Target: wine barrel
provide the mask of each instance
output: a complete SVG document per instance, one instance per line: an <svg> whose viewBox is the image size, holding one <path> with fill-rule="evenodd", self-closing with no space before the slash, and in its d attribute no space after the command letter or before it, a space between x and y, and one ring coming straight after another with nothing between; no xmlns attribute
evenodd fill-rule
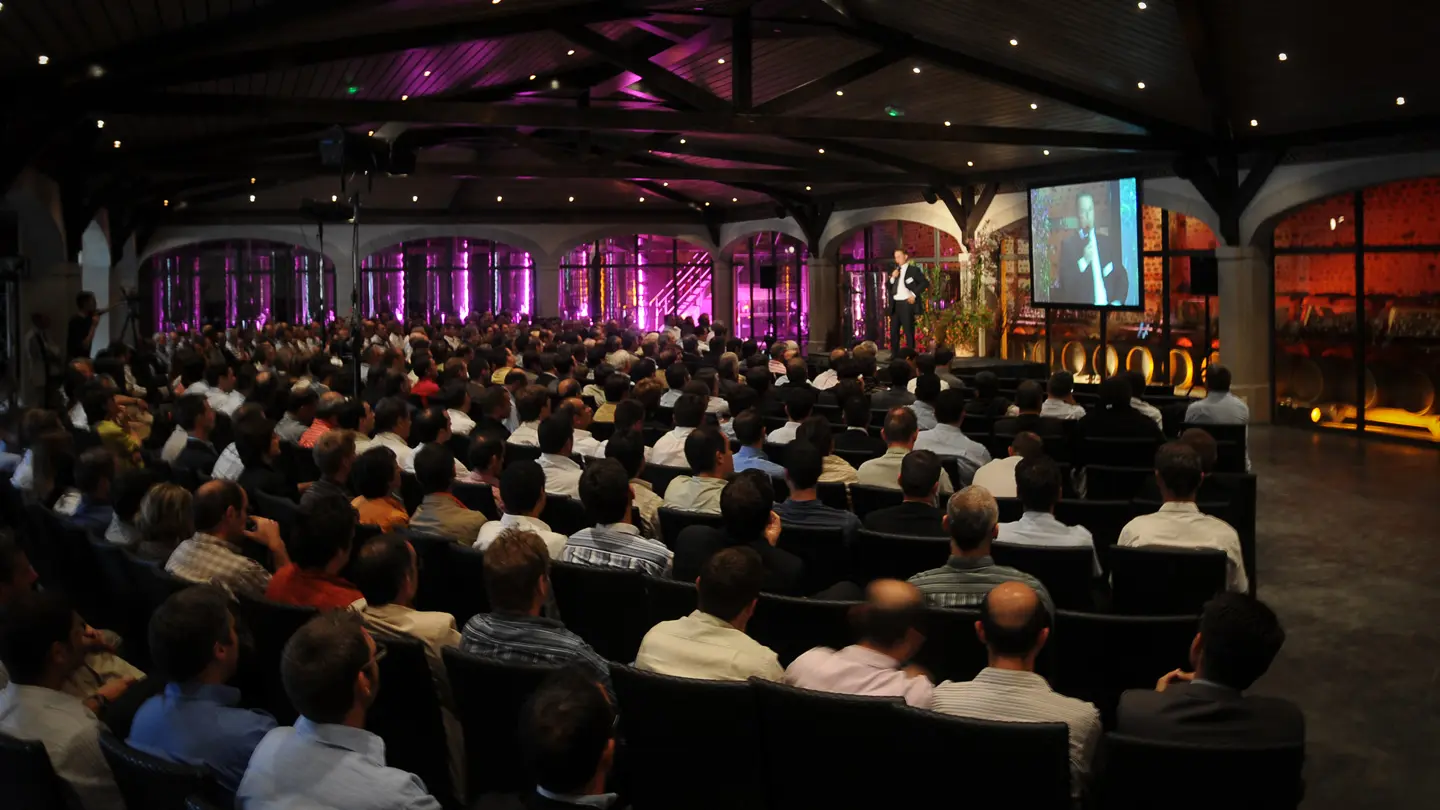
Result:
<svg viewBox="0 0 1440 810"><path fill-rule="evenodd" d="M1188 351L1176 348L1169 351L1169 383L1171 387L1189 388L1196 381L1194 375L1194 363L1193 359Z"/></svg>
<svg viewBox="0 0 1440 810"><path fill-rule="evenodd" d="M1126 355L1126 371L1137 371L1142 374L1147 385L1152 381L1155 370L1154 358L1149 348L1142 346L1136 346L1129 349Z"/></svg>
<svg viewBox="0 0 1440 810"><path fill-rule="evenodd" d="M1276 395L1279 400L1290 400L1306 406L1314 406L1321 402L1325 393L1325 377L1319 365L1312 358L1281 351L1276 358Z"/></svg>
<svg viewBox="0 0 1440 810"><path fill-rule="evenodd" d="M1104 358L1102 366L1101 353L1101 347L1097 346L1092 355L1092 368L1097 370L1104 368L1105 376L1113 376L1118 369L1119 360L1117 351L1113 345L1108 345L1104 347Z"/></svg>
<svg viewBox="0 0 1440 810"><path fill-rule="evenodd" d="M1081 341L1069 341L1062 346L1060 352L1061 368L1077 376L1084 372L1086 365L1086 351Z"/></svg>
<svg viewBox="0 0 1440 810"><path fill-rule="evenodd" d="M1321 403L1356 404L1356 365L1354 359L1339 357L1322 357L1317 362L1323 382L1323 392ZM1364 377L1364 403L1367 408L1377 406L1379 399L1379 391L1373 371L1367 368Z"/></svg>
<svg viewBox="0 0 1440 810"><path fill-rule="evenodd" d="M1434 381L1423 371L1385 363L1373 363L1366 366L1376 383L1377 391L1377 405L1397 408L1419 415L1429 414L1434 410L1436 398ZM1367 399L1367 407L1372 404Z"/></svg>

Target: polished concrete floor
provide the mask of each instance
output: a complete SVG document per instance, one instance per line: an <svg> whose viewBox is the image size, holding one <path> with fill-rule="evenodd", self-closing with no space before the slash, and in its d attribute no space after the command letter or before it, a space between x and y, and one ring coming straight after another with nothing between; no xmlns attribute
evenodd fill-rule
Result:
<svg viewBox="0 0 1440 810"><path fill-rule="evenodd" d="M1287 643L1269 673L1255 687L1254 692L1287 697L1301 705L1307 720L1307 810L1440 807L1440 574L1440 450L1286 428L1256 427L1251 432L1251 458L1259 480L1258 568L1260 597L1277 611L1287 631Z"/></svg>

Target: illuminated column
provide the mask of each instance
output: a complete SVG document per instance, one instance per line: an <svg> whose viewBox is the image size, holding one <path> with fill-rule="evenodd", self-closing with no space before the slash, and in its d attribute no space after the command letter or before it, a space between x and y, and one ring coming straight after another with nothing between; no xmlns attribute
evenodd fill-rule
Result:
<svg viewBox="0 0 1440 810"><path fill-rule="evenodd" d="M1262 248L1251 246L1235 247L1217 246L1220 309L1219 326L1221 363L1232 371L1232 393L1247 401L1253 423L1269 423L1271 408L1270 371L1271 358L1270 309L1272 305L1269 279L1272 271L1269 258Z"/></svg>
<svg viewBox="0 0 1440 810"><path fill-rule="evenodd" d="M809 260L809 288L806 294L807 298L809 332L807 353L820 353L826 351L831 342L840 342L839 330L840 282L838 267L832 256L819 257L812 254Z"/></svg>
<svg viewBox="0 0 1440 810"><path fill-rule="evenodd" d="M538 310L535 315L541 317L560 316L560 275L558 267L559 258L536 252L530 254L533 262L536 306Z"/></svg>
<svg viewBox="0 0 1440 810"><path fill-rule="evenodd" d="M733 263L730 255L712 254L713 270L711 298L711 320L718 320L730 326L733 335L736 321L735 284Z"/></svg>

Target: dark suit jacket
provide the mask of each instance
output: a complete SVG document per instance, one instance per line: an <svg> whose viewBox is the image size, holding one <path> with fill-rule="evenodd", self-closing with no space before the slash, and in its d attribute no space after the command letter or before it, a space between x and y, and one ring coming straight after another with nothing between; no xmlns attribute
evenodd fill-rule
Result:
<svg viewBox="0 0 1440 810"><path fill-rule="evenodd" d="M679 581L695 581L706 561L716 552L733 545L725 533L708 526L691 526L684 529L676 539L673 578ZM761 540L746 544L760 555L765 572L761 590L782 595L798 595L805 565L800 558L789 552L772 546Z"/></svg>
<svg viewBox="0 0 1440 810"><path fill-rule="evenodd" d="M963 409L965 414L998 419L1003 418L1010 405L1009 399L999 396L989 399L974 399L966 401Z"/></svg>
<svg viewBox="0 0 1440 810"><path fill-rule="evenodd" d="M1116 732L1148 739L1197 744L1216 744L1259 745L1303 743L1305 734L1304 717L1298 707L1284 699L1246 695L1224 686L1193 682L1170 685L1164 693L1147 690L1132 690L1122 693L1117 712Z"/></svg>
<svg viewBox="0 0 1440 810"><path fill-rule="evenodd" d="M210 443L190 437L174 463L176 467L210 475L219 455Z"/></svg>
<svg viewBox="0 0 1440 810"><path fill-rule="evenodd" d="M942 527L943 512L933 506L912 502L906 502L895 506L888 507L871 512L864 518L863 524L866 529L883 533L919 537L948 537Z"/></svg>
<svg viewBox="0 0 1440 810"><path fill-rule="evenodd" d="M993 432L998 435L1008 435L1012 436L1025 431L1033 432L1042 437L1050 437L1061 438L1065 436L1065 420L1052 417L1043 417L1037 414L1021 414L1015 417L1009 417L998 419L994 422Z"/></svg>
<svg viewBox="0 0 1440 810"><path fill-rule="evenodd" d="M251 504L258 503L257 493L261 492L277 497L298 501L299 495L297 486L287 480L286 476L268 464L247 464L241 474L237 482L246 491Z"/></svg>
<svg viewBox="0 0 1440 810"><path fill-rule="evenodd" d="M886 410L900 406L907 406L915 402L915 396L902 387L875 392L871 397L871 406L873 410Z"/></svg>
<svg viewBox="0 0 1440 810"><path fill-rule="evenodd" d="M840 450L872 453L877 456L882 455L886 450L887 446L883 439L870 435L867 430L852 428L847 429L833 436L833 449Z"/></svg>
<svg viewBox="0 0 1440 810"><path fill-rule="evenodd" d="M483 415L475 419L476 425L469 434L473 437L484 435L491 435L503 441L507 441L510 435L510 431L503 423L488 416Z"/></svg>
<svg viewBox="0 0 1440 810"><path fill-rule="evenodd" d="M1068 235L1062 242L1060 264L1057 270L1058 284L1051 297L1052 302L1094 305L1094 283L1091 270L1081 271L1078 264L1083 255L1087 240L1077 230ZM1112 236L1096 233L1096 245L1101 267L1113 263L1113 269L1110 275L1105 277L1103 282L1108 302L1124 303L1128 294L1129 285L1127 269L1121 264L1121 251L1119 240Z"/></svg>
<svg viewBox="0 0 1440 810"><path fill-rule="evenodd" d="M906 268L904 275L904 280L907 288L915 297L914 305L918 310L923 304L923 297L928 288L928 280L925 273L912 261ZM887 273L886 277L887 289L887 296L889 300L889 310L893 315L896 292L899 286L899 279L892 279Z"/></svg>
<svg viewBox="0 0 1440 810"><path fill-rule="evenodd" d="M1151 418L1127 406L1122 408L1109 409L1099 408L1080 420L1077 429L1082 437L1091 438L1151 438L1159 440L1164 438L1159 427Z"/></svg>

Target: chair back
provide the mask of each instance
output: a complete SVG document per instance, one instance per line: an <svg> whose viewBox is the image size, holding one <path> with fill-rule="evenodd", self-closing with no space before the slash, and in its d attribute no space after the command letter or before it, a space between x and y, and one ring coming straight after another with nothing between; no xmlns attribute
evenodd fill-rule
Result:
<svg viewBox="0 0 1440 810"><path fill-rule="evenodd" d="M844 530L839 527L784 522L777 547L798 556L805 565L799 588L801 593L816 593L850 577L852 569L852 551L846 541Z"/></svg>
<svg viewBox="0 0 1440 810"><path fill-rule="evenodd" d="M512 463L525 460L538 461L541 454L539 447L534 445L526 445L506 442L504 450L504 465L508 467Z"/></svg>
<svg viewBox="0 0 1440 810"><path fill-rule="evenodd" d="M1018 497L997 497L998 517L999 522L1012 522L1017 521L1023 516L1024 506Z"/></svg>
<svg viewBox="0 0 1440 810"><path fill-rule="evenodd" d="M27 552L32 548L41 553L32 555L48 562L43 568L37 559L36 567L42 576L42 583L47 587L64 592L78 611L95 625L106 619L111 606L106 603L104 587L105 580L86 532L51 510L38 504L30 504L29 509L31 530L38 534L27 545Z"/></svg>
<svg viewBox="0 0 1440 810"><path fill-rule="evenodd" d="M688 476L692 473L688 468L647 463L642 467L640 478L651 484L654 492L663 498L666 490L673 479L680 476Z"/></svg>
<svg viewBox="0 0 1440 810"><path fill-rule="evenodd" d="M620 712L628 765L638 777L630 783L632 800L637 807L674 807L723 809L765 806L762 762L756 757L734 757L735 752L753 749L760 733L754 694L749 684L681 678L641 671L622 664L612 664L611 673ZM714 779L714 762L729 762L724 779Z"/></svg>
<svg viewBox="0 0 1440 810"><path fill-rule="evenodd" d="M292 537L298 514L298 504L284 497L278 496L264 492L258 491L254 493L257 500L256 507L261 515L274 521L278 524L282 535L287 540Z"/></svg>
<svg viewBox="0 0 1440 810"><path fill-rule="evenodd" d="M568 537L592 525L581 502L576 499L561 495L546 493L546 505L539 518L555 532Z"/></svg>
<svg viewBox="0 0 1440 810"><path fill-rule="evenodd" d="M236 593L240 615L254 638L255 653L247 658L242 656L242 669L239 678L242 682L242 693L270 712L281 725L292 724L298 715L286 694L280 674L280 665L285 645L293 634L318 613L314 608L282 604L241 591Z"/></svg>
<svg viewBox="0 0 1440 810"><path fill-rule="evenodd" d="M1092 581L1095 553L1090 547L1052 547L1020 545L993 542L991 548L991 554L996 563L1017 569L1038 578L1049 593L1057 608L1088 610L1093 608Z"/></svg>
<svg viewBox="0 0 1440 810"><path fill-rule="evenodd" d="M109 605L107 626L117 631L130 644L139 643L143 650L148 628L148 617L151 611L147 609L126 560L125 552L121 547L102 539L90 539L92 557L96 562L102 578L103 592Z"/></svg>
<svg viewBox="0 0 1440 810"><path fill-rule="evenodd" d="M858 603L852 602L789 597L762 593L746 631L750 636L776 653L782 666L788 666L796 657L817 646L823 646L840 649L854 642L855 635L849 621L849 610Z"/></svg>
<svg viewBox="0 0 1440 810"><path fill-rule="evenodd" d="M855 514L862 519L872 511L897 505L903 502L903 492L897 488L878 487L858 484L852 484L849 489Z"/></svg>
<svg viewBox="0 0 1440 810"><path fill-rule="evenodd" d="M644 442L647 447L653 447L658 441L662 437L668 432L668 428L664 428L648 425L642 426L642 434Z"/></svg>
<svg viewBox="0 0 1440 810"><path fill-rule="evenodd" d="M1155 454L1161 443L1158 439L1127 437L1085 437L1080 440L1078 457L1085 464L1093 463L1136 468L1153 468Z"/></svg>
<svg viewBox="0 0 1440 810"><path fill-rule="evenodd" d="M988 652L975 633L975 622L979 620L979 611L975 608L931 608L925 610L923 626L927 640L913 660L931 672L935 683L945 680L964 681L972 680L988 663ZM1037 671L1042 666L1037 659Z"/></svg>
<svg viewBox="0 0 1440 810"><path fill-rule="evenodd" d="M1190 668L1189 651L1199 623L1198 616L1124 616L1059 610L1046 649L1052 650L1054 668L1050 681L1057 692L1091 702L1099 709L1107 727L1112 727L1115 708L1122 692L1127 689L1153 689L1157 677L1177 668Z"/></svg>
<svg viewBox="0 0 1440 810"><path fill-rule="evenodd" d="M476 796L489 792L508 792L531 789L534 784L523 765L518 730L522 707L530 695L558 667L504 662L469 654L457 649L446 647L442 654L466 743L467 781L469 795Z"/></svg>
<svg viewBox="0 0 1440 810"><path fill-rule="evenodd" d="M697 587L694 583L643 575L648 607L646 625L652 627L661 622L681 618L688 615L697 609Z"/></svg>
<svg viewBox="0 0 1440 810"><path fill-rule="evenodd" d="M837 448L832 451L834 455L843 459L853 467L857 469L864 463L878 457L877 453L871 451L842 449Z"/></svg>
<svg viewBox="0 0 1440 810"><path fill-rule="evenodd" d="M437 797L455 795L449 764L450 758L441 710L441 698L423 641L408 635L376 633L376 640L385 646L386 654L379 662L380 682L384 685L366 715L366 729L385 740L386 765L418 775L432 794Z"/></svg>
<svg viewBox="0 0 1440 810"><path fill-rule="evenodd" d="M634 661L643 635L651 628L647 622L648 605L644 582L640 571L558 562L553 562L550 574L557 605L568 629L580 636L601 656L612 661Z"/></svg>
<svg viewBox="0 0 1440 810"><path fill-rule="evenodd" d="M137 594L148 614L154 612L170 596L193 584L169 573L159 564L144 560L125 552L124 561L135 585Z"/></svg>
<svg viewBox="0 0 1440 810"><path fill-rule="evenodd" d="M54 771L44 744L38 741L22 740L0 733L0 785L4 786L6 810L81 810L78 799L65 783L60 780Z"/></svg>
<svg viewBox="0 0 1440 810"><path fill-rule="evenodd" d="M897 756L911 774L943 773L960 761L975 773L1004 773L1025 762L1023 780L980 780L966 789L966 804L978 807L997 807L1013 803L1017 807L1068 810L1072 805L1068 729L1065 723L999 722L953 716L908 706L893 707L889 724L895 731L886 738L898 746ZM922 780L905 780L911 783L901 788L915 791L909 806L924 806L933 795L933 787Z"/></svg>
<svg viewBox="0 0 1440 810"><path fill-rule="evenodd" d="M786 443L778 443L767 441L763 443L762 450L769 460L778 465L785 466L786 451L787 447ZM781 427L785 423L785 419L780 419Z"/></svg>
<svg viewBox="0 0 1440 810"><path fill-rule="evenodd" d="M1217 456L1214 468L1216 472L1229 473L1246 473L1246 444L1242 441L1216 441Z"/></svg>
<svg viewBox="0 0 1440 810"><path fill-rule="evenodd" d="M1110 561L1113 608L1115 612L1133 615L1171 615L1200 613L1205 603L1226 587L1227 558L1224 552L1212 549L1187 549L1151 546L1145 547L1117 547L1110 548Z"/></svg>
<svg viewBox="0 0 1440 810"><path fill-rule="evenodd" d="M850 508L848 491L845 482L818 482L817 487L817 498L826 505L847 512Z"/></svg>
<svg viewBox="0 0 1440 810"><path fill-rule="evenodd" d="M592 438L599 442L604 442L609 440L614 434L615 426L613 422L592 422L589 428Z"/></svg>
<svg viewBox="0 0 1440 810"><path fill-rule="evenodd" d="M313 449L303 448L292 442L281 441L280 445L281 457L281 467L286 473L289 480L293 483L311 482L319 480L320 472L314 458Z"/></svg>
<svg viewBox="0 0 1440 810"><path fill-rule="evenodd" d="M657 510L661 540L669 549L674 550L680 533L686 528L693 525L709 526L723 531L724 527L723 517L718 514L702 513L662 506Z"/></svg>
<svg viewBox="0 0 1440 810"><path fill-rule="evenodd" d="M859 697L800 689L757 679L750 680L758 708L760 735L756 742L765 762L766 795L772 808L853 807L858 796L888 796L895 784L894 774L907 772L897 756L893 739L882 732L900 698ZM864 768L850 768L838 779L836 769L844 763L866 763Z"/></svg>
<svg viewBox="0 0 1440 810"><path fill-rule="evenodd" d="M1302 775L1305 754L1304 745L1242 746L1231 743L1211 745L1146 740L1112 732L1105 736L1106 768L1099 792L1103 797L1103 807L1119 810L1138 810L1155 807L1155 796L1164 796L1166 810L1207 810L1215 807L1238 808L1242 810L1290 810L1299 806L1305 790Z"/></svg>
<svg viewBox="0 0 1440 810"><path fill-rule="evenodd" d="M1230 493L1226 519L1239 535L1243 559L1248 580L1252 590L1258 587L1258 570L1256 557L1257 477L1252 473L1214 473L1209 479L1224 487ZM1215 514L1206 510L1210 505L1201 503L1200 508L1210 514Z"/></svg>
<svg viewBox="0 0 1440 810"><path fill-rule="evenodd" d="M462 462L467 460L472 438L470 435L452 433L451 439L447 442L447 446L455 458L461 460Z"/></svg>
<svg viewBox="0 0 1440 810"><path fill-rule="evenodd" d="M433 540L427 543L426 567L422 574L422 586L419 594L427 608L448 613L454 617L458 627L462 626L475 614L489 612L490 606L484 583L484 554L473 548L449 541Z"/></svg>
<svg viewBox="0 0 1440 810"><path fill-rule="evenodd" d="M1079 500L1063 498L1056 503L1055 518L1068 526L1081 525L1091 532L1094 544L1101 556L1102 564L1106 562L1106 551L1115 545L1123 528L1134 517L1134 508L1130 501Z"/></svg>
<svg viewBox="0 0 1440 810"><path fill-rule="evenodd" d="M490 520L500 520L501 513L495 500L493 491L489 485L463 482L454 482L451 488L451 492L463 505L472 510L480 512Z"/></svg>
<svg viewBox="0 0 1440 810"><path fill-rule="evenodd" d="M401 471L401 495L405 510L409 514L413 514L423 501L425 494L422 489L415 474L411 472Z"/></svg>
<svg viewBox="0 0 1440 810"><path fill-rule="evenodd" d="M184 810L187 798L192 795L214 795L217 791L211 771L205 767L174 763L129 747L108 730L102 728L99 738L102 753L113 774L127 807L149 810Z"/></svg>
<svg viewBox="0 0 1440 810"><path fill-rule="evenodd" d="M917 573L943 566L950 555L950 542L942 538L888 534L862 528L856 537L854 573L856 580L863 582L885 578L907 579Z"/></svg>
<svg viewBox="0 0 1440 810"><path fill-rule="evenodd" d="M1144 467L1128 467L1094 464L1085 467L1086 500L1132 500L1139 494L1146 481L1155 476L1153 465Z"/></svg>

